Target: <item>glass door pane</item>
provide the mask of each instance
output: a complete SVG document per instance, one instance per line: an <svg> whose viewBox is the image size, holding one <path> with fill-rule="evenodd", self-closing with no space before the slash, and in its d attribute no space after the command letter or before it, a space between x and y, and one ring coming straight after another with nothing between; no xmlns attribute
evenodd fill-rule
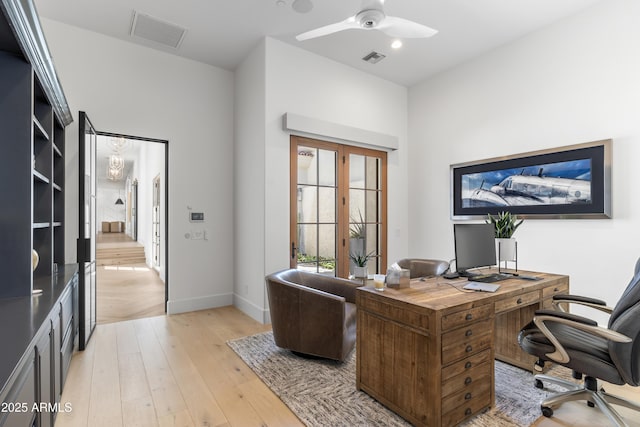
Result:
<svg viewBox="0 0 640 427"><path fill-rule="evenodd" d="M383 201L382 197L383 191L382 185L383 179L382 157L377 157L377 152L365 153L349 153L348 185L349 203L349 241L348 252L350 256L349 273L354 274L357 263L356 259L366 259L366 274L385 273L386 267L383 263Z"/></svg>
<svg viewBox="0 0 640 427"><path fill-rule="evenodd" d="M96 238L97 234L96 215L96 154L97 134L85 112L80 112L79 169L79 235L77 247L77 258L80 270L79 279L79 345L80 351L84 349L96 325Z"/></svg>
<svg viewBox="0 0 640 427"><path fill-rule="evenodd" d="M291 266L300 270L336 276L337 240L338 227L337 220L337 151L332 149L306 145L293 144L292 163L296 165L295 175L297 179L295 186L295 196L291 198L292 208L295 213L295 228L292 245L292 254Z"/></svg>

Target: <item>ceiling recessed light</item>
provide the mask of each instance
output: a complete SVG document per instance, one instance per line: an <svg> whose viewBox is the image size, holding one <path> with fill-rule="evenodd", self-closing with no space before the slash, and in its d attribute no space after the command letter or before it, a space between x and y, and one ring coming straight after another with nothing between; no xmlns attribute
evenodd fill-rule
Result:
<svg viewBox="0 0 640 427"><path fill-rule="evenodd" d="M403 44L401 40L394 40L391 45L392 48L395 49L399 49Z"/></svg>
<svg viewBox="0 0 640 427"><path fill-rule="evenodd" d="M306 13L310 12L313 8L313 3L309 0L294 0L292 4L292 6L293 10L299 13Z"/></svg>

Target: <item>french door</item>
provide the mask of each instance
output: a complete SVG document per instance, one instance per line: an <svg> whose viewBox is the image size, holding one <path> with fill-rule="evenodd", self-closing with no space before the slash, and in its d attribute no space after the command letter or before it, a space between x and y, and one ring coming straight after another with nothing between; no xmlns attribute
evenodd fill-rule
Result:
<svg viewBox="0 0 640 427"><path fill-rule="evenodd" d="M96 220L96 157L97 135L96 131L85 112L80 111L79 116L79 237L77 241L77 260L79 267L79 350L84 350L95 327L97 319L96 312L96 239L97 235Z"/></svg>
<svg viewBox="0 0 640 427"><path fill-rule="evenodd" d="M338 144L295 136L291 136L290 165L291 169L290 226L291 243L290 250L290 266L294 268L333 276L346 277L354 273L355 265L351 258L358 256L367 257L366 269L368 274L386 271L386 237L387 233L386 214L386 152Z"/></svg>

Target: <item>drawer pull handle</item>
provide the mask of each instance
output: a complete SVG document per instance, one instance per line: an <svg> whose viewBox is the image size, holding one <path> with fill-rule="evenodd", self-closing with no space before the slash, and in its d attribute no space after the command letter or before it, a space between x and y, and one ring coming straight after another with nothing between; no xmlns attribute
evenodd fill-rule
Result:
<svg viewBox="0 0 640 427"><path fill-rule="evenodd" d="M467 416L471 415L472 412L470 408L467 408L465 411L465 416Z"/></svg>
<svg viewBox="0 0 640 427"><path fill-rule="evenodd" d="M465 336L468 337L472 335L473 334L472 330L468 330L465 332Z"/></svg>
<svg viewBox="0 0 640 427"><path fill-rule="evenodd" d="M557 288L558 287L554 288L554 292L558 292L560 290Z"/></svg>
<svg viewBox="0 0 640 427"><path fill-rule="evenodd" d="M465 400L470 400L472 397L472 393L466 393L464 397Z"/></svg>
<svg viewBox="0 0 640 427"><path fill-rule="evenodd" d="M470 313L465 316L465 320L470 321L468 320L472 320L473 317L471 313Z"/></svg>
<svg viewBox="0 0 640 427"><path fill-rule="evenodd" d="M465 382L465 385L467 385L471 384L472 380L472 378L471 377L467 377L464 382Z"/></svg>
<svg viewBox="0 0 640 427"><path fill-rule="evenodd" d="M468 345L465 350L468 353L472 351L472 346L470 345Z"/></svg>
<svg viewBox="0 0 640 427"><path fill-rule="evenodd" d="M466 362L465 365L465 369L467 369L471 368L472 364L471 362Z"/></svg>
<svg viewBox="0 0 640 427"><path fill-rule="evenodd" d="M520 298L518 298L517 303L517 304L521 304L522 303L522 299Z"/></svg>

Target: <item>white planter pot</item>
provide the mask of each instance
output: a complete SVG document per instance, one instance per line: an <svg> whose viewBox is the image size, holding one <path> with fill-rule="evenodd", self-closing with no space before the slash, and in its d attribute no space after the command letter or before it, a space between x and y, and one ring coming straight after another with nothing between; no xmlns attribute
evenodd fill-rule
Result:
<svg viewBox="0 0 640 427"><path fill-rule="evenodd" d="M496 259L498 263L502 261L517 261L516 240L513 238L495 238L496 246Z"/></svg>
<svg viewBox="0 0 640 427"><path fill-rule="evenodd" d="M362 267L356 266L354 268L354 276L357 278L366 278L367 276L367 268L366 266Z"/></svg>

